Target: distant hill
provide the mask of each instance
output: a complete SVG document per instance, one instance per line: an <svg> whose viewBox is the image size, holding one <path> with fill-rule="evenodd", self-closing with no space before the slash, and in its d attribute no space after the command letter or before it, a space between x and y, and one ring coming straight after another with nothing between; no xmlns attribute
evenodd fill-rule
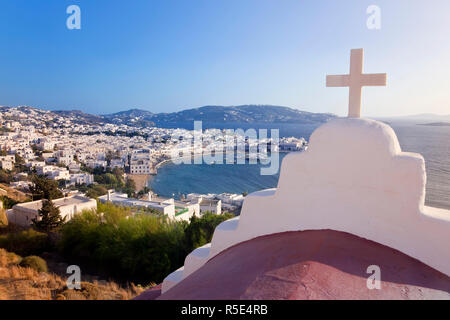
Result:
<svg viewBox="0 0 450 320"><path fill-rule="evenodd" d="M442 115L427 113L422 114L410 115L405 116L401 116L385 118L386 119L405 121L410 121L415 122L419 121L436 123L443 122L450 122L450 115Z"/></svg>
<svg viewBox="0 0 450 320"><path fill-rule="evenodd" d="M146 127L151 126L155 126L155 123L152 119L154 118L155 114L151 112L146 110L136 109L132 109L123 111L112 114L102 115L103 121L116 124L125 124L135 126Z"/></svg>
<svg viewBox="0 0 450 320"><path fill-rule="evenodd" d="M70 111L64 110L60 110L58 111L53 111L54 114L64 117L75 119L80 122L85 123L90 123L90 124L102 122L104 121L103 117L91 114L85 113L81 111L77 110L68 110Z"/></svg>
<svg viewBox="0 0 450 320"><path fill-rule="evenodd" d="M427 123L419 124L417 125L430 126L450 126L450 122L435 122L433 123Z"/></svg>
<svg viewBox="0 0 450 320"><path fill-rule="evenodd" d="M240 106L206 106L169 113L153 113L153 112L136 108L111 114L99 115L90 114L77 110L67 110L47 111L36 108L23 106L14 108L27 113L48 114L66 118L81 124L97 124L101 125L106 123L121 124L137 127L143 127L162 126L170 124L172 127L179 123L186 123L196 121L201 121L209 123L255 123L259 124L270 123L321 124L337 116L329 113L313 113L282 106L262 105L242 105ZM14 107L1 107L0 111L8 111Z"/></svg>
<svg viewBox="0 0 450 320"><path fill-rule="evenodd" d="M302 111L288 107L264 105L244 105L242 106L207 106L170 113L153 113L145 110L133 109L112 114L102 116L106 121L114 123L132 124L136 124L144 122L153 123L156 125L196 121L239 123L293 123L306 124L323 123L336 116L326 113L314 113Z"/></svg>

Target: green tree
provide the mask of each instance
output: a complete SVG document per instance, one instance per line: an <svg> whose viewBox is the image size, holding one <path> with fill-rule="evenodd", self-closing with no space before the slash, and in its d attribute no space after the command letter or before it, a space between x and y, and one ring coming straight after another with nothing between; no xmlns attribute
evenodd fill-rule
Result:
<svg viewBox="0 0 450 320"><path fill-rule="evenodd" d="M33 198L33 200L37 200L44 199L51 200L61 198L65 195L58 189L58 184L56 181L45 178L47 177L34 175L32 178L33 185L30 188Z"/></svg>
<svg viewBox="0 0 450 320"><path fill-rule="evenodd" d="M54 203L50 200L43 200L42 208L38 212L38 218L33 218L32 221L36 229L45 232L51 232L57 229L64 224L65 220L65 216L64 218L61 217L59 208L55 207Z"/></svg>
<svg viewBox="0 0 450 320"><path fill-rule="evenodd" d="M195 215L191 217L190 222L185 231L185 239L186 249L188 253L197 248L211 242L215 229L222 222L235 217L234 215L227 213L221 215L217 215L210 212L206 212L201 218L196 217Z"/></svg>
<svg viewBox="0 0 450 320"><path fill-rule="evenodd" d="M18 201L13 199L8 197L9 196L0 196L0 201L4 202L3 203L3 207L6 209L10 209L20 201Z"/></svg>
<svg viewBox="0 0 450 320"><path fill-rule="evenodd" d="M149 189L146 185L142 190L138 192L138 196L142 196L147 194L151 191L150 188Z"/></svg>
<svg viewBox="0 0 450 320"><path fill-rule="evenodd" d="M61 179L59 180L58 181L58 187L63 189L66 188L67 183L70 182L70 181L62 179Z"/></svg>
<svg viewBox="0 0 450 320"><path fill-rule="evenodd" d="M21 165L19 164L24 164L25 162L26 161L22 158L24 157L22 157L16 153L15 156L15 163Z"/></svg>
<svg viewBox="0 0 450 320"><path fill-rule="evenodd" d="M118 183L117 177L114 174L110 173L104 173L106 174L96 175L95 174L94 179L97 183L110 186L116 186Z"/></svg>
<svg viewBox="0 0 450 320"><path fill-rule="evenodd" d="M86 192L86 196L90 198L97 198L100 196L107 194L108 189L101 185L96 184L98 185L92 185L88 186ZM79 190L83 190L83 188L79 188Z"/></svg>
<svg viewBox="0 0 450 320"><path fill-rule="evenodd" d="M122 192L127 193L128 197L134 197L135 192L136 190L136 186L134 180L128 178L126 181L125 186L122 191Z"/></svg>

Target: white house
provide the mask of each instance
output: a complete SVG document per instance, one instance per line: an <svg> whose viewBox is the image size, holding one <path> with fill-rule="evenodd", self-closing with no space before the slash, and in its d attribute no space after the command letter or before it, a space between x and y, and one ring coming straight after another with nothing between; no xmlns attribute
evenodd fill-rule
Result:
<svg viewBox="0 0 450 320"><path fill-rule="evenodd" d="M76 214L86 210L97 209L97 204L96 200L81 196L76 195L74 196L53 200L55 206L60 209L60 213L62 217L66 217L66 221L68 221ZM42 200L17 204L8 213L8 221L21 226L28 226L32 224L32 219L37 218L38 216L38 212L42 207Z"/></svg>
<svg viewBox="0 0 450 320"><path fill-rule="evenodd" d="M123 168L124 166L124 160L122 159L111 159L110 166L112 168Z"/></svg>
<svg viewBox="0 0 450 320"><path fill-rule="evenodd" d="M201 214L200 205L199 203L195 201L187 202L178 201L174 201L175 207L175 213L173 217L170 217L176 220L180 220L189 221L192 216L195 215L199 216Z"/></svg>
<svg viewBox="0 0 450 320"><path fill-rule="evenodd" d="M107 166L107 161L98 160L94 160L90 159L92 160L86 160L85 163L86 166L93 169L98 168L102 168L100 167L106 168Z"/></svg>
<svg viewBox="0 0 450 320"><path fill-rule="evenodd" d="M223 194L218 194L216 197L217 199L222 201L222 206L225 204L229 204L229 205L241 207L245 198L242 194L237 194L225 193L221 193Z"/></svg>
<svg viewBox="0 0 450 320"><path fill-rule="evenodd" d="M153 196L151 192L149 194L148 200L144 200L131 198L128 198L127 194L117 193L110 190L107 195L99 197L99 201L103 203L107 202L111 202L115 204L131 207L135 207L150 208L156 210L174 220L183 220L188 221L194 214L199 215L200 213L200 207L198 202L184 202L176 201L173 199L157 198Z"/></svg>
<svg viewBox="0 0 450 320"><path fill-rule="evenodd" d="M76 173L80 172L81 168L81 165L79 163L73 162L72 163L68 165L68 166L70 173Z"/></svg>
<svg viewBox="0 0 450 320"><path fill-rule="evenodd" d="M15 167L14 166L13 162L10 161L0 160L0 168L4 170L11 170Z"/></svg>
<svg viewBox="0 0 450 320"><path fill-rule="evenodd" d="M41 138L40 137L39 142L37 145L38 148L43 151L45 150L49 150L50 151L54 149L55 143L56 142L50 141L46 138Z"/></svg>
<svg viewBox="0 0 450 320"><path fill-rule="evenodd" d="M191 193L186 196L186 199L192 201L190 202L195 202L199 203L200 207L200 214L206 213L207 212L211 212L215 214L221 214L222 212L222 200L215 194L209 194L205 195L203 194ZM227 194L223 194L223 198L227 198L225 195ZM236 195L237 199L240 196Z"/></svg>
<svg viewBox="0 0 450 320"><path fill-rule="evenodd" d="M199 198L200 212L202 214L207 212L211 212L215 214L219 215L223 212L221 211L222 205L222 200L201 198L200 200Z"/></svg>
<svg viewBox="0 0 450 320"><path fill-rule="evenodd" d="M173 199L170 199L162 201L155 201L141 200L132 198L128 198L128 195L123 193L119 193L109 190L107 195L102 196L97 199L103 203L110 202L114 204L131 207L139 207L155 209L161 213L170 217L175 217L175 207Z"/></svg>
<svg viewBox="0 0 450 320"><path fill-rule="evenodd" d="M30 168L30 167L32 168L41 167L45 166L45 162L43 161L39 161L33 160L35 161L28 161L25 165Z"/></svg>
<svg viewBox="0 0 450 320"><path fill-rule="evenodd" d="M56 154L56 158L58 163L60 164L69 165L73 162L74 162L74 155L72 151L70 150L59 150Z"/></svg>
<svg viewBox="0 0 450 320"><path fill-rule="evenodd" d="M130 173L133 174L151 174L152 164L152 162L149 156L147 157L140 157L132 158L130 162Z"/></svg>
<svg viewBox="0 0 450 320"><path fill-rule="evenodd" d="M2 156L0 156L0 161L9 161L13 163L15 163L15 155L11 154L10 155Z"/></svg>
<svg viewBox="0 0 450 320"><path fill-rule="evenodd" d="M4 170L13 170L15 161L15 155L7 155L5 156L0 156L0 168Z"/></svg>
<svg viewBox="0 0 450 320"><path fill-rule="evenodd" d="M80 184L90 185L94 183L94 176L91 174L84 173L81 173L77 174L70 174L70 183L73 184Z"/></svg>

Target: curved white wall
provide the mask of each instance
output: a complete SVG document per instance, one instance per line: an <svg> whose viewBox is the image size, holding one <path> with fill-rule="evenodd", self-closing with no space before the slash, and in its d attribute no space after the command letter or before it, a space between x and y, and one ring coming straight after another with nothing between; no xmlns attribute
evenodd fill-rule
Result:
<svg viewBox="0 0 450 320"><path fill-rule="evenodd" d="M426 178L425 163L422 155L402 152L397 138L393 130L388 125L372 120L353 118L343 118L328 122L316 130L311 137L307 152L289 154L283 160L280 177L277 189L265 190L250 195L245 199L240 217L225 222L216 228L207 259L203 248L202 257L187 257L185 268L191 274L208 260L225 249L240 242L264 235L288 231L331 229L350 233L385 245L398 250L450 276L450 211L424 206ZM191 260L195 261L195 265L189 266Z"/></svg>

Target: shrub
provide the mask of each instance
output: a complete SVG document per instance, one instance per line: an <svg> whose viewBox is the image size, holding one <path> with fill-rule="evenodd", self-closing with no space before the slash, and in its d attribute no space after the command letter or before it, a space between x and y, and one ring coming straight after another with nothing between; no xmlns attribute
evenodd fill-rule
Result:
<svg viewBox="0 0 450 320"><path fill-rule="evenodd" d="M28 256L24 258L23 258L19 265L22 267L26 267L31 268L39 272L46 272L48 271L47 264L45 260L37 256Z"/></svg>
<svg viewBox="0 0 450 320"><path fill-rule="evenodd" d="M106 272L110 275L121 279L144 284L151 282L159 283L171 272L182 266L186 255L199 246L211 241L215 227L222 222L234 216L229 214L223 215L206 214L200 218L193 218L190 225L186 222L175 222L154 214L142 213L129 218L130 209L108 203L98 205L98 209L84 212L76 216L62 227L62 237L59 243L62 253L73 259L78 259L92 266L100 267L100 271Z"/></svg>
<svg viewBox="0 0 450 320"><path fill-rule="evenodd" d="M10 263L11 264L16 265L21 263L19 262L21 262L23 258L20 256L14 253L10 252L9 251L7 255Z"/></svg>
<svg viewBox="0 0 450 320"><path fill-rule="evenodd" d="M80 258L91 265L96 266L116 277L146 283L153 281L159 282L174 268L182 264L185 257L183 253L184 229L185 223L169 223L164 218L148 214L140 214L128 219L121 210L127 211L124 208L105 205L98 208L101 212L89 211L76 216L62 227L62 238L60 242L60 248L63 254L72 258Z"/></svg>
<svg viewBox="0 0 450 320"><path fill-rule="evenodd" d="M100 196L107 194L107 188L101 185L91 185L87 188L86 195L88 197L93 198L97 198Z"/></svg>
<svg viewBox="0 0 450 320"><path fill-rule="evenodd" d="M195 249L204 245L212 241L212 237L216 227L221 223L229 219L234 218L234 215L227 213L221 215L217 215L210 212L207 212L200 218L193 216L190 221L190 223L187 227L185 231L185 240L186 250L188 253Z"/></svg>
<svg viewBox="0 0 450 320"><path fill-rule="evenodd" d="M11 252L9 252L3 249L0 249L0 267L7 267L11 265L16 265L20 263L22 259L20 256Z"/></svg>
<svg viewBox="0 0 450 320"><path fill-rule="evenodd" d="M0 196L0 201L2 201L5 209L10 209L20 201L18 201L13 199L6 196Z"/></svg>
<svg viewBox="0 0 450 320"><path fill-rule="evenodd" d="M45 251L49 251L50 243L47 234L38 232L32 229L30 229L25 231L9 233L4 235L0 235L0 247L12 252L22 255L39 254Z"/></svg>

